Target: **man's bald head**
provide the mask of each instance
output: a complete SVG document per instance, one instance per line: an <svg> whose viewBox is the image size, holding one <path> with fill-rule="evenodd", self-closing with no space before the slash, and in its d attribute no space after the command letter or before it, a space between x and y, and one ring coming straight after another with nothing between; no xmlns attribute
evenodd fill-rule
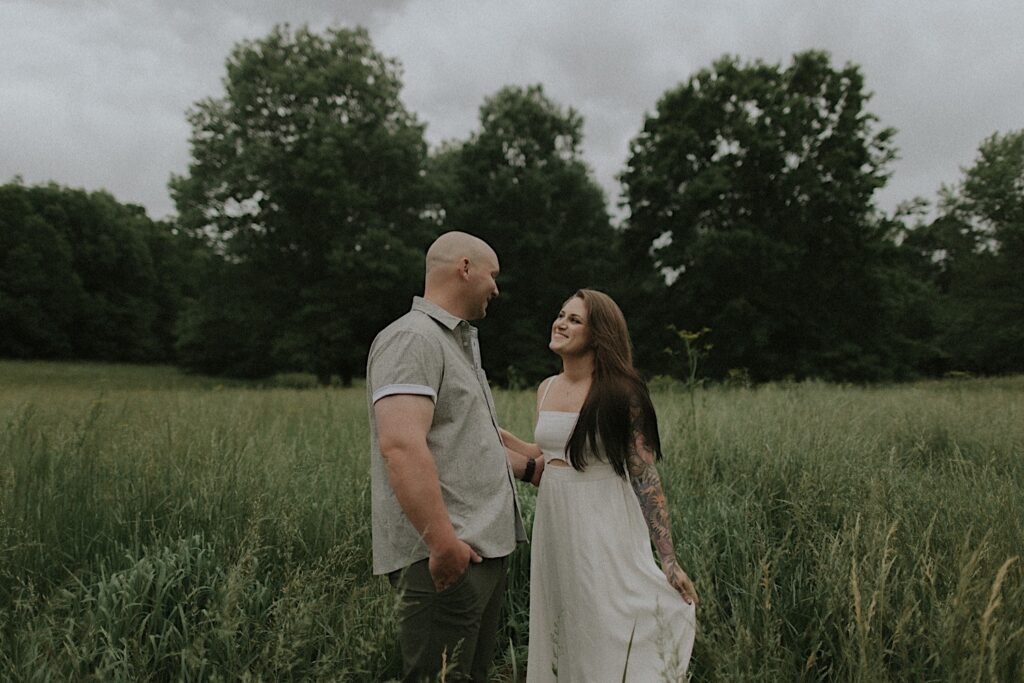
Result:
<svg viewBox="0 0 1024 683"><path fill-rule="evenodd" d="M496 260L496 256L492 248L480 238L464 232L452 231L443 234L437 238L429 248L426 255L426 272L429 280L432 272L447 266L456 266L458 262L465 258L473 262L479 261L483 258L490 257Z"/></svg>
<svg viewBox="0 0 1024 683"><path fill-rule="evenodd" d="M469 321L485 317L488 301L498 295L496 280L499 270L498 258L493 249L481 239L465 232L452 231L439 236L428 250L426 257L425 297L461 318Z"/></svg>

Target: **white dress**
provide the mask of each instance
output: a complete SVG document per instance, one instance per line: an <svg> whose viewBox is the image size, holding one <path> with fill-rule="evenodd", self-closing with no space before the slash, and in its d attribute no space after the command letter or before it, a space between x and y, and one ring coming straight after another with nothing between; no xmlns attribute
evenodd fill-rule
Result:
<svg viewBox="0 0 1024 683"><path fill-rule="evenodd" d="M648 529L632 486L606 462L591 456L584 471L553 465L545 467L537 498L531 545L531 580L527 682L532 683L551 681L595 683L626 680L641 683L684 680L695 637L695 606L687 604L670 584L654 560ZM579 413L540 411L534 436L547 461L566 458L565 447Z"/></svg>

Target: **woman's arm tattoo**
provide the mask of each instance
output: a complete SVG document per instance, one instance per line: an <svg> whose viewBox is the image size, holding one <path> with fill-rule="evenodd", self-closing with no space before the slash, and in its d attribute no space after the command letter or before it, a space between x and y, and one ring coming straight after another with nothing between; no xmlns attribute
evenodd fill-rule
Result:
<svg viewBox="0 0 1024 683"><path fill-rule="evenodd" d="M655 465L655 454L648 444L641 431L636 420L634 421L632 445L627 463L631 484L638 498L643 515L647 524L652 542L661 560L663 568L670 563L676 563L667 508L667 503L659 475Z"/></svg>

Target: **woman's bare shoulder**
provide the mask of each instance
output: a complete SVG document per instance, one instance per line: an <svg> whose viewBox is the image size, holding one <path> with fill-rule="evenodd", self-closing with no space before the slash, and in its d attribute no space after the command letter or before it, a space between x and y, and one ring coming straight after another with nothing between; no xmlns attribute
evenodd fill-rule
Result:
<svg viewBox="0 0 1024 683"><path fill-rule="evenodd" d="M550 385L559 375L556 374L548 377L541 381L537 389L537 393L538 397L542 395L547 390Z"/></svg>

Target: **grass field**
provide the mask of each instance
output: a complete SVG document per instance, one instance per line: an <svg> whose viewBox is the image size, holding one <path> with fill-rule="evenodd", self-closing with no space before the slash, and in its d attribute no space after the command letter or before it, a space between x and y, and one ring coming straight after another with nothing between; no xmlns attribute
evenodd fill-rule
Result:
<svg viewBox="0 0 1024 683"><path fill-rule="evenodd" d="M294 377L263 387L184 376L170 368L0 362L0 680L384 680L399 673L392 591L371 575L367 426L363 390L287 388L302 383ZM679 557L703 596L691 678L706 681L1024 681L1024 385L1024 378L932 382L873 388L802 384L707 389L697 394L693 413L688 395L668 388L655 393L666 457L662 466ZM526 659L529 547L514 554L498 673L506 681L522 674ZM498 391L495 396L505 425L523 436L532 430L532 394ZM524 488L520 495L530 522L533 494Z"/></svg>

